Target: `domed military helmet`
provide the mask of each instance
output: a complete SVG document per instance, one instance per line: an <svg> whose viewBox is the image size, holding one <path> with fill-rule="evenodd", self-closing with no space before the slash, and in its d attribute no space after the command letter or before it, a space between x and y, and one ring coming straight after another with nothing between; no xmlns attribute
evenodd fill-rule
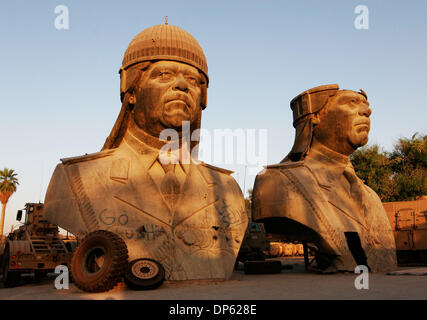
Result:
<svg viewBox="0 0 427 320"><path fill-rule="evenodd" d="M203 73L208 81L208 68L205 56L202 49L196 39L187 32L179 27L167 24L162 24L151 27L144 30L134 37L130 43L124 55L121 68L119 72L123 78L128 68L132 65L146 61L165 60L170 60L185 63L195 67Z"/></svg>
<svg viewBox="0 0 427 320"><path fill-rule="evenodd" d="M133 38L125 52L120 70L120 94L122 102L122 107L119 115L113 128L102 149L103 150L117 147L126 130L129 112L129 104L126 100L126 92L134 85L135 79L130 72L134 66L143 66L145 62L164 60L175 61L188 64L196 68L201 72L205 79L201 86L202 93L201 104L201 108L204 109L207 103L207 89L209 80L208 73L208 68L206 58L201 47L194 37L184 30L176 26L167 24L167 23L150 27L142 31Z"/></svg>

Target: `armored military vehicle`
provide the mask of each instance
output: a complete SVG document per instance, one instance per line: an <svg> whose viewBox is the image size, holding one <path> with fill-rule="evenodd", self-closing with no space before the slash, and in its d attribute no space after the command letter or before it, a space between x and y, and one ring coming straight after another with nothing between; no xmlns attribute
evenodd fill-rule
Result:
<svg viewBox="0 0 427 320"><path fill-rule="evenodd" d="M269 246L269 241L266 234L263 223L249 222L246 230L245 235L236 260L235 268L237 269L239 262L243 262L244 266L244 272L247 274L259 274L280 273L282 268L280 260L265 260L268 258Z"/></svg>
<svg viewBox="0 0 427 320"><path fill-rule="evenodd" d="M12 287L18 285L23 273L34 274L36 278L41 278L49 272L54 271L55 267L59 265L63 265L70 266L73 254L72 248L76 246L72 243L66 245L60 237L58 226L52 224L43 219L43 203L26 203L25 209L17 211L17 220L21 222L23 211L25 211L25 221L19 228L12 231L7 237L4 244L4 251L1 259L4 287Z"/></svg>
<svg viewBox="0 0 427 320"><path fill-rule="evenodd" d="M396 243L397 257L399 265L427 265L427 195L417 200L411 201L390 202L382 203L385 209L392 227Z"/></svg>
<svg viewBox="0 0 427 320"><path fill-rule="evenodd" d="M251 260L264 260L267 256L266 254L269 250L269 244L264 227L262 223L249 222L245 234L244 238L237 257L236 262L243 262Z"/></svg>

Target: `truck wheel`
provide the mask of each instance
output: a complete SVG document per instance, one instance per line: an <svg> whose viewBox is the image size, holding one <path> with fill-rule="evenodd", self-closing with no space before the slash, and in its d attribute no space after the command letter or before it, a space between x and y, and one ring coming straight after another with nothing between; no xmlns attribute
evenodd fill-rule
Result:
<svg viewBox="0 0 427 320"><path fill-rule="evenodd" d="M14 271L6 271L4 274L3 278L4 280L4 287L7 288L15 287L19 284L21 279L21 275L20 272Z"/></svg>
<svg viewBox="0 0 427 320"><path fill-rule="evenodd" d="M269 260L265 261L246 261L244 264L244 273L247 274L271 274L280 273L282 268L281 263L279 260Z"/></svg>
<svg viewBox="0 0 427 320"><path fill-rule="evenodd" d="M34 275L34 281L37 282L41 282L47 275L47 271L45 270L35 270Z"/></svg>
<svg viewBox="0 0 427 320"><path fill-rule="evenodd" d="M71 271L73 280L76 286L82 290L88 292L103 292L112 289L121 279L125 271L128 259L128 254L127 247L123 239L119 236L111 232L103 230L99 230L90 233L85 237L75 251L72 260Z"/></svg>
<svg viewBox="0 0 427 320"><path fill-rule="evenodd" d="M14 271L9 269L10 257L10 253L8 244L5 249L3 260L3 280L4 286L5 288L9 288L14 287L18 285L20 281L20 275L21 275L19 271Z"/></svg>
<svg viewBox="0 0 427 320"><path fill-rule="evenodd" d="M165 271L162 265L156 261L151 259L137 259L130 262L129 263L126 270L124 279L127 286L134 290L149 290L154 289L160 286L163 282L165 278Z"/></svg>

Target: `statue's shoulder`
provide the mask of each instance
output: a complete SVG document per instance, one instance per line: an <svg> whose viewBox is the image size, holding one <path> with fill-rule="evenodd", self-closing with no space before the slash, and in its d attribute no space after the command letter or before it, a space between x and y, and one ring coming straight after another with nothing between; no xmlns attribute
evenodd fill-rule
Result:
<svg viewBox="0 0 427 320"><path fill-rule="evenodd" d="M268 169L266 170L271 169L273 170L278 169L286 169L284 170L293 169L299 167L303 167L304 165L304 160L301 161L297 161L295 162L289 161L283 162L276 164L268 165L264 168Z"/></svg>
<svg viewBox="0 0 427 320"><path fill-rule="evenodd" d="M206 183L211 186L222 189L221 194L226 191L229 196L233 195L240 200L242 200L243 196L239 186L232 175L233 171L232 171L201 162L197 165L198 171L203 178Z"/></svg>
<svg viewBox="0 0 427 320"><path fill-rule="evenodd" d="M63 165L68 165L87 162L93 160L101 159L109 156L113 155L116 150L117 149L108 149L110 150L106 150L94 153L78 156L60 159Z"/></svg>
<svg viewBox="0 0 427 320"><path fill-rule="evenodd" d="M217 167L200 161L198 165L202 166L200 167L202 168L210 170L216 172L220 174L224 174L228 176L230 176L233 172L233 171L222 168Z"/></svg>
<svg viewBox="0 0 427 320"><path fill-rule="evenodd" d="M363 186L367 192L370 196L370 201L381 204L381 208L382 206L383 208L381 200L378 194L370 187L366 184L365 184L363 180L359 178L360 182Z"/></svg>
<svg viewBox="0 0 427 320"><path fill-rule="evenodd" d="M307 184L310 188L314 187L316 180L311 170L307 166L304 160L294 162L288 161L265 166L265 169L260 172L256 177L254 186L254 190L256 189L269 190L269 193L274 194L281 198L285 192L295 189L295 185ZM278 189L281 192L277 193Z"/></svg>
<svg viewBox="0 0 427 320"><path fill-rule="evenodd" d="M287 171L289 170L294 171L298 168L304 168L304 161L300 161L296 162L286 161L287 162L283 162L264 166L264 169L257 174L257 181L265 183L267 179L268 180L273 179L276 177L282 177L282 171L286 170Z"/></svg>

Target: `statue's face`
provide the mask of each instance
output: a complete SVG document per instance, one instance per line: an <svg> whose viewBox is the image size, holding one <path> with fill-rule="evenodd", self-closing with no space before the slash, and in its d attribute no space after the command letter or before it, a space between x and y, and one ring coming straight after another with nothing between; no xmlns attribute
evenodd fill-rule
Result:
<svg viewBox="0 0 427 320"><path fill-rule="evenodd" d="M161 131L167 128L172 128L176 130L180 133L182 129L182 121L189 121L193 128L197 122L201 114L201 76L196 68L183 63L172 61L158 61L151 64L149 68L145 71L135 92L134 97L134 119L136 124L146 132L155 137L159 137Z"/></svg>
<svg viewBox="0 0 427 320"><path fill-rule="evenodd" d="M364 145L368 142L368 136L370 129L370 121L369 117L371 113L371 109L369 107L369 103L364 96L356 92L348 90L344 90L338 92L328 103L325 110L322 110L318 115L318 122L314 133L316 140L333 150L342 154L349 155L358 148Z"/></svg>

